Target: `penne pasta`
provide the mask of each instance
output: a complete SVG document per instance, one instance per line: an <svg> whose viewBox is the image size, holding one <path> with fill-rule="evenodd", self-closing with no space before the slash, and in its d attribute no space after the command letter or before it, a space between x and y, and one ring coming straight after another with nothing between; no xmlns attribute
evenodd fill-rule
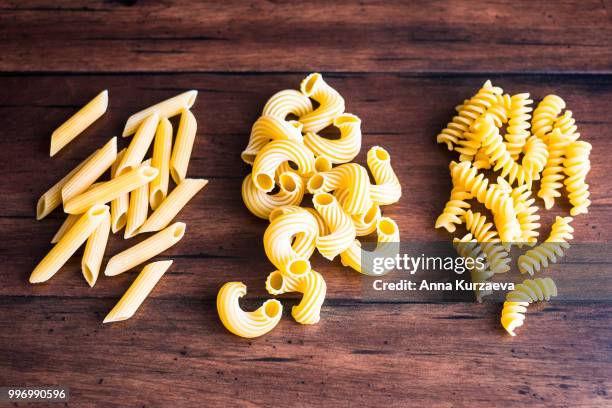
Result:
<svg viewBox="0 0 612 408"><path fill-rule="evenodd" d="M158 231L166 227L176 216L191 199L196 194L209 182L204 179L185 179L173 190L161 204L141 226L139 232L141 233Z"/></svg>
<svg viewBox="0 0 612 408"><path fill-rule="evenodd" d="M152 209L155 211L166 197L168 191L170 158L172 146L172 126L169 120L165 117L160 119L157 129L154 143L152 160L151 165L159 170L159 175L150 183L149 201Z"/></svg>
<svg viewBox="0 0 612 408"><path fill-rule="evenodd" d="M111 201L111 229L113 233L115 233L122 229L126 225L127 219L127 213L129 205L129 193L126 193ZM117 154L117 158L115 162L111 167L111 179L116 177L116 171L118 164L126 150L126 147Z"/></svg>
<svg viewBox="0 0 612 408"><path fill-rule="evenodd" d="M80 214L68 214L66 218L52 239L51 244L57 243L65 234L76 222L80 218Z"/></svg>
<svg viewBox="0 0 612 408"><path fill-rule="evenodd" d="M185 223L177 222L143 241L112 257L107 264L104 274L107 276L114 276L122 273L150 259L168 249L181 240L185 232L186 227Z"/></svg>
<svg viewBox="0 0 612 408"><path fill-rule="evenodd" d="M109 212L108 206L102 205L93 205L85 214L84 213L40 262L33 271L29 279L29 283L38 283L45 282L58 272L58 271L95 230Z"/></svg>
<svg viewBox="0 0 612 408"><path fill-rule="evenodd" d="M110 213L107 211L99 225L89 237L87 241L81 263L81 267L82 273L89 286L93 287L97 280L107 243L111 224Z"/></svg>
<svg viewBox="0 0 612 408"><path fill-rule="evenodd" d="M52 157L106 112L108 105L108 91L104 90L54 131L51 136L50 155Z"/></svg>
<svg viewBox="0 0 612 408"><path fill-rule="evenodd" d="M140 125L144 119L154 113L158 113L159 116L168 118L176 115L180 113L182 109L189 109L195 102L198 92L197 90L191 90L171 98L149 107L129 117L124 128L122 135L125 137L133 134Z"/></svg>
<svg viewBox="0 0 612 408"><path fill-rule="evenodd" d="M155 113L145 119L141 124L118 164L115 173L117 177L124 173L137 167L141 164L153 140L159 120L159 114Z"/></svg>
<svg viewBox="0 0 612 408"><path fill-rule="evenodd" d="M145 184L130 193L130 199L127 217L126 230L125 228L124 238L127 239L137 235L139 227L144 223L147 218L149 203L149 184ZM152 160L147 160L144 165L149 166L151 161Z"/></svg>
<svg viewBox="0 0 612 408"><path fill-rule="evenodd" d="M113 138L94 153L92 157L79 169L61 189L62 202L65 202L77 195L85 191L103 174L108 170L115 161L117 156L117 150L116 137Z"/></svg>
<svg viewBox="0 0 612 408"><path fill-rule="evenodd" d="M104 319L103 323L108 323L126 320L131 318L161 278L173 263L172 260L154 262L146 265L128 289L117 303Z"/></svg>
<svg viewBox="0 0 612 408"><path fill-rule="evenodd" d="M187 171L195 139L197 128L197 122L192 112L187 109L183 109L181 113L181 117L175 141L170 160L170 174L177 185L186 178Z"/></svg>
<svg viewBox="0 0 612 408"><path fill-rule="evenodd" d="M143 165L122 175L101 184L69 200L64 206L65 213L74 214L78 214L84 212L94 204L105 204L143 185L148 183L157 176L158 170L152 167Z"/></svg>

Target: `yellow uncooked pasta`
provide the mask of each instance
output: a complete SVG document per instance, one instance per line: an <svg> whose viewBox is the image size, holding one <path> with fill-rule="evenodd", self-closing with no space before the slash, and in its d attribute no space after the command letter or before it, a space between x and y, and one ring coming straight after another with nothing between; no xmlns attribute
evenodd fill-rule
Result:
<svg viewBox="0 0 612 408"><path fill-rule="evenodd" d="M197 90L191 90L171 98L158 103L130 116L127 121L122 134L124 138L134 133L145 119L155 113L156 113L161 117L172 117L180 113L182 109L189 109L195 102L198 92Z"/></svg>
<svg viewBox="0 0 612 408"><path fill-rule="evenodd" d="M126 172L140 166L154 138L159 121L159 117L157 113L154 113L142 122L128 147L127 148L115 170L116 176L120 176Z"/></svg>
<svg viewBox="0 0 612 408"><path fill-rule="evenodd" d="M130 199L127 217L127 221L123 239L131 238L139 233L138 229L147 219L149 204L149 184L143 184L143 185L135 189L130 192ZM149 159L142 164L145 166L150 166L151 160Z"/></svg>
<svg viewBox="0 0 612 408"><path fill-rule="evenodd" d="M573 216L588 213L588 208L592 202L588 198L590 194L588 188L590 187L586 183L586 177L590 169L590 162L589 157L592 147L589 143L582 141L574 141L565 150L564 172L567 177L564 182L568 193L568 198L572 206L570 213Z"/></svg>
<svg viewBox="0 0 612 408"><path fill-rule="evenodd" d="M185 179L178 185L172 191L153 213L149 217L139 229L139 233L159 231L169 225L170 223L183 208L208 182L206 179Z"/></svg>
<svg viewBox="0 0 612 408"><path fill-rule="evenodd" d="M338 255L347 250L353 242L356 236L355 227L350 217L341 207L333 195L326 193L316 193L313 198L313 203L315 208L321 215L328 226L330 233L326 235L317 237L316 246L322 256L332 261Z"/></svg>
<svg viewBox="0 0 612 408"><path fill-rule="evenodd" d="M465 220L466 228L469 231L480 246L490 267L490 272L494 274L509 272L510 268L510 263L511 259L501 243L497 233L494 228L492 223L487 222L486 216L477 212L475 213L468 209L462 217Z"/></svg>
<svg viewBox="0 0 612 408"><path fill-rule="evenodd" d="M514 160L517 160L522 152L527 139L530 135L530 122L531 116L529 113L533 110L530 106L533 102L530 98L530 93L520 93L512 96L510 100L508 123L504 137L506 146L509 153Z"/></svg>
<svg viewBox="0 0 612 408"><path fill-rule="evenodd" d="M146 265L118 302L104 319L103 323L108 323L126 320L132 317L150 293L161 278L174 262L171 260L150 263Z"/></svg>
<svg viewBox="0 0 612 408"><path fill-rule="evenodd" d="M523 325L527 308L531 303L539 301L548 301L552 297L557 297L557 286L551 278L538 278L533 280L527 278L523 283L516 285L514 290L509 292L506 297L501 314L501 323L504 328L510 335L515 336L514 330Z"/></svg>
<svg viewBox="0 0 612 408"><path fill-rule="evenodd" d="M538 105L534 111L531 124L531 130L532 134L540 138L544 138L547 134L553 130L553 126L555 121L565 107L566 106L564 100L558 96L554 95L547 95Z"/></svg>
<svg viewBox="0 0 612 408"><path fill-rule="evenodd" d="M340 130L340 138L333 140L320 136L316 133L311 132L304 135L304 144L317 156L326 156L333 164L345 163L349 162L355 158L361 149L362 134L361 129L361 121L357 116L347 113L334 117L332 125Z"/></svg>
<svg viewBox="0 0 612 408"><path fill-rule="evenodd" d="M50 152L50 156L52 157L106 112L108 105L108 91L104 90L54 131L51 137Z"/></svg>
<svg viewBox="0 0 612 408"><path fill-rule="evenodd" d="M331 124L335 118L344 112L345 106L344 100L341 95L324 81L322 75L318 73L313 73L306 77L302 82L300 86L301 92L306 96L315 100L319 105L316 109L299 117L299 121L304 125L303 133L314 132L318 132Z"/></svg>
<svg viewBox="0 0 612 408"><path fill-rule="evenodd" d="M68 214L66 218L51 240L51 244L54 244L58 242L63 236L76 222L80 217L80 215L78 214Z"/></svg>
<svg viewBox="0 0 612 408"><path fill-rule="evenodd" d="M564 251L570 247L569 241L573 239L574 228L570 225L573 217L561 217L557 216L556 220L551 229L551 233L545 242L529 250L524 254L519 257L518 261L519 271L522 273L528 273L532 275L543 267L547 267L551 263L557 262L557 258L563 257Z"/></svg>
<svg viewBox="0 0 612 408"><path fill-rule="evenodd" d="M272 116L282 120L286 119L288 115L293 115L297 117L300 117L312 112L313 108L311 100L301 92L291 89L279 91L268 100L263 109L262 116Z"/></svg>
<svg viewBox="0 0 612 408"><path fill-rule="evenodd" d="M510 195L514 202L515 210L517 215L517 219L520 225L521 231L521 237L519 242L519 247L524 243L533 246L537 241L539 234L538 230L540 226L540 216L537 214L538 208L535 204L535 199L531 197L531 191L526 184L525 185L511 189Z"/></svg>
<svg viewBox="0 0 612 408"><path fill-rule="evenodd" d="M347 189L346 193L342 195L342 206L349 215L362 214L368 211L372 204L370 196L370 185L369 176L366 169L361 165L354 163L347 163L334 168L326 172L319 172L312 176L308 182L307 187L310 192L314 194L322 192L327 192L339 189Z"/></svg>
<svg viewBox="0 0 612 408"><path fill-rule="evenodd" d="M107 211L99 225L89 237L87 241L81 263L82 274L90 287L94 286L97 280L105 251L110 231L111 222L110 221L110 213Z"/></svg>
<svg viewBox="0 0 612 408"><path fill-rule="evenodd" d="M229 331L238 336L246 338L253 338L258 337L267 333L276 327L282 315L282 305L278 300L272 299L265 301L261 307L251 312L246 312L241 309L238 300L246 294L246 286L240 282L228 282L221 287L217 297L217 308L220 319L222 323Z"/></svg>
<svg viewBox="0 0 612 408"><path fill-rule="evenodd" d="M170 174L177 185L186 178L188 168L197 130L197 122L192 112L184 108L181 113L181 117L175 141L170 160Z"/></svg>
<svg viewBox="0 0 612 408"><path fill-rule="evenodd" d="M301 132L302 128L302 123L295 121L288 121L272 116L261 116L253 125L248 144L244 151L241 153L241 157L245 163L252 165L258 152L271 140L291 140L299 143L303 143L303 137Z"/></svg>
<svg viewBox="0 0 612 408"><path fill-rule="evenodd" d="M82 213L95 204L104 204L117 198L148 183L157 176L158 170L149 166L142 165L122 175L100 184L73 198L64 204L64 212L71 214L77 214Z"/></svg>
<svg viewBox="0 0 612 408"><path fill-rule="evenodd" d="M129 205L129 193L125 193L111 201L111 229L114 234L126 226L127 219L127 213ZM118 164L127 149L125 147L117 154L117 158L115 162L111 167L111 178L115 178Z"/></svg>
<svg viewBox="0 0 612 408"><path fill-rule="evenodd" d="M282 172L278 178L279 191L275 194L270 194L260 191L253 182L251 174L247 175L244 180L242 186L242 198L249 211L260 218L267 219L272 211L277 208L288 205L300 205L304 194L305 185L301 177L292 171Z"/></svg>
<svg viewBox="0 0 612 408"><path fill-rule="evenodd" d="M554 205L555 198L561 197L561 193L558 190L563 186L564 174L563 163L566 149L570 142L570 138L558 128L552 131L547 137L546 142L549 153L548 159L544 168L542 174L538 196L543 199L546 209L550 210Z"/></svg>
<svg viewBox="0 0 612 408"><path fill-rule="evenodd" d="M471 233L469 233L460 239L456 238L453 239L453 244L459 256L465 259L471 259L475 260L473 268L470 269L470 276L473 283L483 283L489 280L494 274L491 270L484 254L482 247L473 236ZM482 302L482 298L492 294L492 291L488 289L482 289L476 286L475 291L476 300L480 303ZM475 261L479 259L484 262L479 264Z"/></svg>
<svg viewBox="0 0 612 408"><path fill-rule="evenodd" d="M448 232L453 233L456 229L455 224L460 225L462 221L461 217L471 206L466 200L472 199L473 197L470 193L466 192L462 187L454 187L452 188L449 200L446 204L443 211L436 220L435 224L435 228L445 228Z"/></svg>
<svg viewBox="0 0 612 408"><path fill-rule="evenodd" d="M369 209L365 213L352 215L351 217L354 224L357 236L365 236L370 234L375 231L377 227L377 223L382 215L379 204L372 203ZM337 199L338 197L337 193L336 195ZM341 201L340 199L337 200Z"/></svg>
<svg viewBox="0 0 612 408"><path fill-rule="evenodd" d="M112 139L94 153L91 157L66 183L61 189L62 201L65 202L88 189L98 178L108 170L115 161L117 156L116 136Z"/></svg>
<svg viewBox="0 0 612 408"><path fill-rule="evenodd" d="M312 270L299 280L299 285L295 290L304 294L300 303L292 308L292 316L299 324L315 324L319 322L320 318L320 311L326 295L326 283L322 276L317 272Z"/></svg>
<svg viewBox="0 0 612 408"><path fill-rule="evenodd" d="M38 283L45 282L58 272L59 270L77 250L88 238L109 213L109 206L101 205L94 205L85 213L79 219L64 235L59 241L40 262L33 271L29 279L29 283Z"/></svg>
<svg viewBox="0 0 612 408"><path fill-rule="evenodd" d="M169 180L169 173L170 159L172 147L172 126L169 120L165 117L160 119L155 136L153 150L151 165L159 170L159 175L150 183L149 201L152 209L155 211L165 198L167 196Z"/></svg>
<svg viewBox="0 0 612 408"><path fill-rule="evenodd" d="M184 235L186 228L186 224L181 222L177 222L162 230L143 241L113 256L107 264L104 274L107 276L114 276L125 272L165 251L181 240Z"/></svg>
<svg viewBox="0 0 612 408"><path fill-rule="evenodd" d="M374 146L368 151L367 158L368 166L377 184L370 186L370 196L372 201L380 205L388 205L398 202L401 197L402 193L401 185L391 165L390 155L386 150L379 146Z"/></svg>

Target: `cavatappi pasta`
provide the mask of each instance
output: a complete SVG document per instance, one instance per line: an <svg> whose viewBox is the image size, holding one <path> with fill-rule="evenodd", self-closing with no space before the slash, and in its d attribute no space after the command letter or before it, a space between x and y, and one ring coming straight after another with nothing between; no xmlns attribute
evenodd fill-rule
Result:
<svg viewBox="0 0 612 408"><path fill-rule="evenodd" d="M90 287L94 286L97 280L105 251L111 227L110 212L106 212L103 219L87 240L87 241L81 263L82 274Z"/></svg>

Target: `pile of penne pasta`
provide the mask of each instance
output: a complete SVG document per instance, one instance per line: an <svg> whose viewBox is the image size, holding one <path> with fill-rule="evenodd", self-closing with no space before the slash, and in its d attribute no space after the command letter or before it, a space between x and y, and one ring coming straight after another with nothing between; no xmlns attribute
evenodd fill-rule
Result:
<svg viewBox="0 0 612 408"><path fill-rule="evenodd" d="M263 238L266 255L276 269L266 279L266 289L272 296L294 291L302 294L302 301L292 309L292 317L300 324L316 324L320 319L320 310L326 294L326 284L321 274L313 270L309 260L316 248L322 256L330 260L340 256L342 264L366 275L376 274L362 265L363 250L357 236L366 236L376 231L378 235L378 250L387 243L399 243L399 229L392 219L382 216L380 206L397 202L401 196L401 186L391 166L389 152L375 145L367 154L367 164L376 183L371 183L367 168L351 162L361 150L361 120L356 116L346 112L344 98L325 82L320 74L314 73L302 80L300 91L288 89L278 92L268 100L259 119L253 125L248 144L241 156L246 163L252 166L252 172L245 179L242 186L242 197L247 208L256 216L270 221ZM246 312L240 308L239 299L246 294L246 286L240 282L228 282L220 290L217 297L217 308L221 321L228 330L239 336L251 338L260 336L272 330L279 323L282 313L282 305L277 299L269 299L256 311ZM336 139L324 137L318 133L329 126L336 127L341 136ZM299 207L306 193L313 194L312 203L314 208ZM312 99L319 104L313 108Z"/></svg>
<svg viewBox="0 0 612 408"><path fill-rule="evenodd" d="M33 270L29 279L30 283L42 283L53 277L81 246L85 244L81 267L84 278L92 288L96 283L101 267L110 232L116 233L125 228L124 239L131 238L141 233L156 233L139 243L111 257L103 271L106 276L118 275L146 262L174 245L184 236L186 225L181 222L171 223L187 202L207 184L207 180L186 178L197 127L196 120L190 109L197 96L197 91L192 90L161 102L130 116L123 131L123 137L133 136L128 147L118 152L116 136L93 153L40 197L36 209L37 219L41 220L61 205L68 216L51 241L55 245ZM120 300L104 319L104 323L129 319L133 315L172 263L168 260L147 264ZM105 113L108 105L108 91L103 91L52 133L50 156L54 155ZM168 118L181 114L174 142L172 125ZM170 176L177 186L169 192ZM110 169L110 180L99 180ZM144 160L152 144L152 158Z"/></svg>

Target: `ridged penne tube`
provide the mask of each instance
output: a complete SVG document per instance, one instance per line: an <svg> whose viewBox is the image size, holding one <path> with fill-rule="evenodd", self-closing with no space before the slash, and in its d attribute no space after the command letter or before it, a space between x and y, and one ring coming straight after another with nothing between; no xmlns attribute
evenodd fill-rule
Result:
<svg viewBox="0 0 612 408"><path fill-rule="evenodd" d="M278 92L269 98L263 109L262 116L272 116L282 120L285 120L289 114L299 117L305 115L313 110L312 103L309 98L299 91L291 89L287 89Z"/></svg>
<svg viewBox="0 0 612 408"><path fill-rule="evenodd" d="M51 240L51 244L57 243L64 235L76 222L80 218L80 214L68 214L66 218Z"/></svg>
<svg viewBox="0 0 612 408"><path fill-rule="evenodd" d="M158 103L147 108L130 116L125 125L122 135L125 137L133 134L145 119L155 113L156 113L161 117L172 117L180 113L182 109L189 109L195 102L198 92L197 90L191 90Z"/></svg>
<svg viewBox="0 0 612 408"><path fill-rule="evenodd" d="M278 140L267 143L259 152L254 160L252 175L254 184L260 190L264 192L270 192L275 186L275 173L278 166L287 161L291 161L297 165L296 173L302 176L306 176L311 175L314 171L314 165L315 159L313 153L302 144L287 140Z"/></svg>
<svg viewBox="0 0 612 408"><path fill-rule="evenodd" d="M271 221L264 234L263 240L265 252L271 263L279 270L284 271L290 266L291 261L298 259L308 259L314 251L315 245L319 230L316 219L307 211L299 207L291 207L297 210L289 212L277 216Z"/></svg>
<svg viewBox="0 0 612 408"><path fill-rule="evenodd" d="M146 220L139 229L139 233L159 231L169 225L170 223L183 208L208 182L206 179L186 179L176 186L161 204Z"/></svg>
<svg viewBox="0 0 612 408"><path fill-rule="evenodd" d="M126 226L124 234L124 239L130 238L138 234L140 226L147 220L149 204L149 184L144 184L131 192L130 193L130 200L128 209ZM144 166L150 166L150 159L143 163Z"/></svg>
<svg viewBox="0 0 612 408"><path fill-rule="evenodd" d="M320 253L327 259L332 260L338 255L347 250L353 242L356 237L355 228L351 219L340 206L335 197L327 193L316 193L313 198L313 202L315 209L319 212L326 223L330 231L329 235L319 236L316 240L316 246Z"/></svg>
<svg viewBox="0 0 612 408"><path fill-rule="evenodd" d="M246 338L253 338L261 336L274 329L280 320L282 315L282 305L277 299L272 299L265 301L261 307L254 311L250 312L246 312L241 309L238 300L246 294L246 286L240 282L228 282L221 287L217 297L217 308L220 319L222 323L229 331L238 336Z"/></svg>
<svg viewBox="0 0 612 408"><path fill-rule="evenodd" d="M181 113L181 117L175 141L170 160L170 174L177 185L186 178L188 168L197 130L197 122L192 112L184 108Z"/></svg>
<svg viewBox="0 0 612 408"><path fill-rule="evenodd" d="M401 185L392 167L389 153L383 147L375 146L368 151L367 158L367 164L377 184L370 186L370 196L373 201L380 205L388 205L397 202L401 198L402 192Z"/></svg>
<svg viewBox="0 0 612 408"><path fill-rule="evenodd" d="M341 95L324 81L322 75L318 73L313 73L308 76L301 82L300 89L304 95L313 99L320 105L311 112L305 114L300 116L299 120L304 126L303 133L313 132L317 132L332 124L334 118L338 116L344 112L345 106L344 100Z"/></svg>
<svg viewBox="0 0 612 408"><path fill-rule="evenodd" d="M94 286L97 280L105 251L111 226L110 217L110 213L106 212L103 219L95 230L89 237L87 241L81 263L82 274L90 287Z"/></svg>
<svg viewBox="0 0 612 408"><path fill-rule="evenodd" d="M391 218L385 217L381 217L376 224L376 228L378 237L378 244L376 248L368 253L368 258L373 259L377 257L388 258L394 258L399 252L399 246L400 238L399 229L396 223ZM341 253L341 261L344 266L348 266L360 273L370 276L381 276L391 271L391 269L384 269L381 271L374 270L373 265L363 265L362 258L363 251L359 240L354 240L350 247L345 251ZM365 270L362 266L372 267Z"/></svg>
<svg viewBox="0 0 612 408"><path fill-rule="evenodd" d="M100 184L77 196L68 201L64 206L64 211L70 214L77 214L82 213L95 204L104 204L148 183L157 176L158 170L152 167L143 165L111 180Z"/></svg>
<svg viewBox="0 0 612 408"><path fill-rule="evenodd" d="M261 116L253 125L248 144L244 151L241 153L241 157L244 162L252 165L258 152L269 142L273 140L292 140L299 143L303 143L303 137L301 132L302 128L302 123L295 121L286 121L273 116Z"/></svg>
<svg viewBox="0 0 612 408"><path fill-rule="evenodd" d="M115 170L116 176L120 176L126 172L135 168L141 165L147 152L149 149L154 138L159 121L159 117L157 113L154 113L142 122L131 141Z"/></svg>
<svg viewBox="0 0 612 408"><path fill-rule="evenodd" d="M299 324L315 324L319 322L320 318L320 311L326 295L326 283L322 276L317 272L312 270L299 280L299 284L296 291L303 293L303 297L299 304L292 307L292 316Z"/></svg>
<svg viewBox="0 0 612 408"><path fill-rule="evenodd" d="M65 202L77 195L85 191L103 174L108 170L115 161L117 156L117 150L116 137L113 138L94 153L91 157L66 183L61 190L62 201Z"/></svg>
<svg viewBox="0 0 612 408"><path fill-rule="evenodd" d="M125 227L127 220L127 213L129 205L129 193L125 193L117 198L112 200L110 205L111 211L111 229L113 233L117 233L120 230ZM126 150L126 147L117 154L117 158L115 162L111 167L111 179L116 178L116 171L118 164Z"/></svg>
<svg viewBox="0 0 612 408"><path fill-rule="evenodd" d="M372 203L370 196L370 180L366 169L361 165L354 163L347 163L334 168L329 171L317 173L310 178L307 185L309 192L313 193L326 192L339 189L346 189L347 191L343 197L342 206L349 215L360 214L367 212Z"/></svg>
<svg viewBox="0 0 612 408"><path fill-rule="evenodd" d="M181 222L177 222L137 244L112 257L106 266L104 274L107 276L114 276L123 273L163 252L181 240L186 230L186 224Z"/></svg>
<svg viewBox="0 0 612 408"><path fill-rule="evenodd" d="M162 277L172 264L173 260L167 260L150 263L146 265L121 298L105 318L103 323L108 323L126 320L132 317Z"/></svg>
<svg viewBox="0 0 612 408"><path fill-rule="evenodd" d="M45 282L58 272L59 270L77 250L89 237L108 214L109 210L108 206L102 205L94 205L84 214L80 217L77 221L64 235L59 241L40 262L33 271L29 279L29 283L38 283Z"/></svg>
<svg viewBox="0 0 612 408"><path fill-rule="evenodd" d="M318 156L325 155L333 164L345 163L349 162L355 158L361 149L362 134L361 129L361 121L357 116L347 113L338 116L333 119L333 125L340 130L340 138L333 140L323 137L311 132L304 135L304 144Z"/></svg>
<svg viewBox="0 0 612 408"><path fill-rule="evenodd" d="M300 176L293 172L287 171L279 175L279 192L275 194L270 194L260 191L253 182L251 174L247 175L244 180L242 186L242 198L249 211L260 218L267 219L272 211L277 208L288 205L298 205L301 203L305 189L305 184Z"/></svg>
<svg viewBox="0 0 612 408"><path fill-rule="evenodd" d="M172 126L169 120L165 117L160 119L155 136L153 150L151 165L159 170L159 175L150 183L149 201L152 209L156 210L158 207L167 196L169 180L169 170L172 145Z"/></svg>
<svg viewBox="0 0 612 408"><path fill-rule="evenodd" d="M50 156L52 157L106 112L108 105L108 91L104 90L77 112L53 132L51 137L50 152Z"/></svg>

